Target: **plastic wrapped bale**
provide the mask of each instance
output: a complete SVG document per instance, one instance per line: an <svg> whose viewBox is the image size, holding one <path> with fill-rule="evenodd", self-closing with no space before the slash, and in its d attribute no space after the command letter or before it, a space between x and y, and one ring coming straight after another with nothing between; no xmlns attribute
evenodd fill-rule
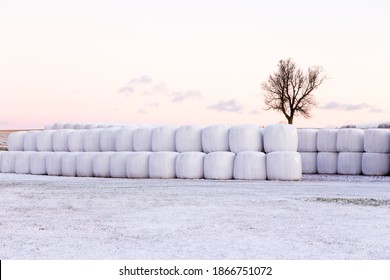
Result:
<svg viewBox="0 0 390 280"><path fill-rule="evenodd" d="M8 147L8 151L23 151L24 149L24 139L26 132L24 131L19 131L17 132L9 133L7 142Z"/></svg>
<svg viewBox="0 0 390 280"><path fill-rule="evenodd" d="M64 124L62 123L54 123L53 126L53 128L51 129L55 130L64 129Z"/></svg>
<svg viewBox="0 0 390 280"><path fill-rule="evenodd" d="M74 124L73 128L78 130L85 129L85 125L81 123L77 123L75 124Z"/></svg>
<svg viewBox="0 0 390 280"><path fill-rule="evenodd" d="M134 131L139 127L125 127L118 129L115 133L115 149L117 152L128 151L132 151L134 150L133 145L133 137Z"/></svg>
<svg viewBox="0 0 390 280"><path fill-rule="evenodd" d="M46 160L47 154L51 154L53 152L39 152L31 154L30 161L30 174L37 175L46 175L47 173Z"/></svg>
<svg viewBox="0 0 390 280"><path fill-rule="evenodd" d="M110 166L111 156L116 152L99 152L101 153L96 153L96 155L93 159L93 165L92 163L93 172L93 176L98 177L110 177L111 175L110 170Z"/></svg>
<svg viewBox="0 0 390 280"><path fill-rule="evenodd" d="M263 141L264 147L265 152L268 153L276 151L297 151L298 143L298 135L296 127L292 125L286 124L275 124L273 125L269 125L265 128Z"/></svg>
<svg viewBox="0 0 390 280"><path fill-rule="evenodd" d="M358 175L362 173L362 157L363 153L355 152L340 152L338 156L337 169L337 173L341 175Z"/></svg>
<svg viewBox="0 0 390 280"><path fill-rule="evenodd" d="M98 128L98 125L97 124L89 123L85 125L85 129L94 129Z"/></svg>
<svg viewBox="0 0 390 280"><path fill-rule="evenodd" d="M28 151L26 152L17 152L15 159L15 168L14 173L21 174L30 174L30 159L32 154L37 152Z"/></svg>
<svg viewBox="0 0 390 280"><path fill-rule="evenodd" d="M77 176L82 177L92 177L94 176L93 169L93 161L98 152L86 152L82 153L79 153L77 156L76 171L77 169Z"/></svg>
<svg viewBox="0 0 390 280"><path fill-rule="evenodd" d="M245 180L264 180L267 178L266 173L266 157L265 153L261 152L249 151L244 151L238 153L235 158L233 171L233 175L234 179Z"/></svg>
<svg viewBox="0 0 390 280"><path fill-rule="evenodd" d="M62 159L64 152L54 152L52 153L46 153L46 169L47 175L52 176L61 176L62 174Z"/></svg>
<svg viewBox="0 0 390 280"><path fill-rule="evenodd" d="M64 153L62 157L61 165L62 169L62 175L65 176L69 176L73 177L77 176L77 156L82 153L76 152L71 152L69 153Z"/></svg>
<svg viewBox="0 0 390 280"><path fill-rule="evenodd" d="M2 152L1 158L1 162L0 171L3 173L15 173L15 162L16 156L18 153L22 153L19 151L11 151L7 152Z"/></svg>
<svg viewBox="0 0 390 280"><path fill-rule="evenodd" d="M153 152L133 152L127 157L126 168L126 176L129 178L149 178L149 158L152 153Z"/></svg>
<svg viewBox="0 0 390 280"><path fill-rule="evenodd" d="M118 128L106 128L102 130L100 134L100 147L101 151L115 151L115 135Z"/></svg>
<svg viewBox="0 0 390 280"><path fill-rule="evenodd" d="M74 130L68 129L59 129L61 130L56 130L53 134L53 151L56 152L67 152L69 151L68 144L68 135Z"/></svg>
<svg viewBox="0 0 390 280"><path fill-rule="evenodd" d="M144 126L137 129L133 132L133 145L134 151L152 151L152 134L153 128L148 126Z"/></svg>
<svg viewBox="0 0 390 280"><path fill-rule="evenodd" d="M44 130L54 130L54 124L48 124L44 126Z"/></svg>
<svg viewBox="0 0 390 280"><path fill-rule="evenodd" d="M83 139L84 143L83 145L84 147L84 151L87 152L98 152L101 150L100 147L100 136L102 129L86 129L84 135Z"/></svg>
<svg viewBox="0 0 390 280"><path fill-rule="evenodd" d="M243 151L253 151L258 152L263 151L262 135L260 127L253 125L249 124L247 125L240 125L234 126L230 129L229 134L229 143L230 151L237 154Z"/></svg>
<svg viewBox="0 0 390 280"><path fill-rule="evenodd" d="M297 151L300 152L317 152L317 135L319 130L317 129L299 129L297 130L298 134L298 147Z"/></svg>
<svg viewBox="0 0 390 280"><path fill-rule="evenodd" d="M24 145L23 150L26 151L37 151L36 138L38 131L27 131L24 137Z"/></svg>
<svg viewBox="0 0 390 280"><path fill-rule="evenodd" d="M204 178L204 173L203 168L205 153L201 152L183 152L178 155L176 159L176 177L183 179L200 179Z"/></svg>
<svg viewBox="0 0 390 280"><path fill-rule="evenodd" d="M380 176L384 176L389 175L390 171L390 154L386 153L363 153L362 158L362 173L365 175Z"/></svg>
<svg viewBox="0 0 390 280"><path fill-rule="evenodd" d="M167 179L176 178L176 168L175 161L176 163L176 158L179 153L175 152L167 151L160 152L154 152L150 155L149 160L149 169L148 167L149 174L149 178L158 179Z"/></svg>
<svg viewBox="0 0 390 280"><path fill-rule="evenodd" d="M233 179L233 172L234 160L236 156L233 152L211 152L205 156L204 161L204 177L205 179L228 180Z"/></svg>
<svg viewBox="0 0 390 280"><path fill-rule="evenodd" d="M110 160L110 176L114 178L126 178L127 176L127 161L128 157L134 152L117 152L113 154L112 153Z"/></svg>
<svg viewBox="0 0 390 280"><path fill-rule="evenodd" d="M300 152L301 159L302 165L302 173L305 174L316 174L317 172L317 153L315 152Z"/></svg>
<svg viewBox="0 0 390 280"><path fill-rule="evenodd" d="M158 126L153 129L152 134L152 150L153 152L166 151L176 151L175 139L177 127L173 126L163 125L165 126Z"/></svg>
<svg viewBox="0 0 390 280"><path fill-rule="evenodd" d="M85 132L88 130L72 130L72 131L68 133L68 138L67 136L68 144L68 150L71 152L83 152L84 150L84 140Z"/></svg>
<svg viewBox="0 0 390 280"><path fill-rule="evenodd" d="M232 126L220 124L222 125L214 125L206 127L202 130L202 147L204 152L207 153L215 152L220 151L230 151L229 144L229 132L231 127Z"/></svg>
<svg viewBox="0 0 390 280"><path fill-rule="evenodd" d="M53 151L53 135L55 131L56 130L45 130L43 131L39 131L36 135L36 143L37 151L42 152L49 152Z"/></svg>
<svg viewBox="0 0 390 280"><path fill-rule="evenodd" d="M75 125L76 124L70 123L65 123L63 127L65 129L74 129Z"/></svg>
<svg viewBox="0 0 390 280"><path fill-rule="evenodd" d="M182 126L177 129L176 134L175 140L176 144L176 151L179 152L201 152L203 151L202 146L202 127L193 125L185 125L187 126Z"/></svg>
<svg viewBox="0 0 390 280"><path fill-rule="evenodd" d="M348 128L346 129L341 129L338 131L337 140L337 148L338 152L363 152L364 150L364 132L362 129L354 128Z"/></svg>
<svg viewBox="0 0 390 280"><path fill-rule="evenodd" d="M286 151L278 151L276 152L272 152L267 154L266 158L267 170L267 176L268 180L300 180L302 177L302 166L300 154L298 152Z"/></svg>
<svg viewBox="0 0 390 280"><path fill-rule="evenodd" d="M334 152L321 152L317 153L317 173L320 174L336 174L337 172L338 153Z"/></svg>
<svg viewBox="0 0 390 280"><path fill-rule="evenodd" d="M390 153L390 129L368 129L364 131L364 148L365 152L372 153Z"/></svg>
<svg viewBox="0 0 390 280"><path fill-rule="evenodd" d="M317 150L320 152L337 152L337 137L339 129L320 129L317 134Z"/></svg>
<svg viewBox="0 0 390 280"><path fill-rule="evenodd" d="M0 173L2 173L2 157L5 152L6 151L0 151Z"/></svg>

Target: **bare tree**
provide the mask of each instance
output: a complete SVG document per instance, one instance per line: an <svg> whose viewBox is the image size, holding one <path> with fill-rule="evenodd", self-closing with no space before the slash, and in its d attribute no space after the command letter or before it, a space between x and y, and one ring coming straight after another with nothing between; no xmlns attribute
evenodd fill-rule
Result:
<svg viewBox="0 0 390 280"><path fill-rule="evenodd" d="M285 60L280 60L278 66L278 70L269 76L266 82L262 83L262 87L265 92L264 99L266 110L271 110L281 111L286 118L289 124L293 123L294 116L298 116L301 115L306 118L311 118L311 108L317 105L313 93L324 81L326 77L321 66L313 66L308 68L307 73L305 73L290 59Z"/></svg>

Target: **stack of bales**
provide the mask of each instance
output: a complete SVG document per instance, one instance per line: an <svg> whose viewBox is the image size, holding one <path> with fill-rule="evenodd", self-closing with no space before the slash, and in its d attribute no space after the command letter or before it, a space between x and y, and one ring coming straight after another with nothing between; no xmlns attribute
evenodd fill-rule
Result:
<svg viewBox="0 0 390 280"><path fill-rule="evenodd" d="M313 174L317 173L317 139L318 129L298 129L298 152L300 153L302 164L302 174Z"/></svg>
<svg viewBox="0 0 390 280"><path fill-rule="evenodd" d="M366 129L364 136L364 148L365 152L362 156L362 173L365 175L375 175L382 176L390 174L390 130L386 129Z"/></svg>
<svg viewBox="0 0 390 280"><path fill-rule="evenodd" d="M317 173L322 174L336 174L337 172L338 153L337 150L337 141L338 129L320 129L317 134L317 148L318 152L317 157Z"/></svg>
<svg viewBox="0 0 390 280"><path fill-rule="evenodd" d="M337 165L337 173L343 175L358 175L362 173L362 157L364 150L364 132L362 129L354 128L347 128L343 129L340 129L337 134L337 151L339 152L338 156Z"/></svg>

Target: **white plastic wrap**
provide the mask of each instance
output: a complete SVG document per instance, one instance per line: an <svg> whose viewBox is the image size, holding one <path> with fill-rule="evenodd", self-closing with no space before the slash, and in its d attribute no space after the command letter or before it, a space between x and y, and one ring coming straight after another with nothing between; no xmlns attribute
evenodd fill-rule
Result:
<svg viewBox="0 0 390 280"><path fill-rule="evenodd" d="M317 150L320 152L337 152L337 137L339 129L320 129L317 134Z"/></svg>
<svg viewBox="0 0 390 280"><path fill-rule="evenodd" d="M110 176L114 178L126 178L127 176L127 161L128 157L134 152L116 152L111 155L110 162Z"/></svg>
<svg viewBox="0 0 390 280"><path fill-rule="evenodd" d="M202 130L202 142L203 152L208 153L220 151L230 151L229 146L229 133L231 126L222 124L218 125L214 125L206 127Z"/></svg>
<svg viewBox="0 0 390 280"><path fill-rule="evenodd" d="M44 126L44 130L54 130L54 124L48 124Z"/></svg>
<svg viewBox="0 0 390 280"><path fill-rule="evenodd" d="M364 148L365 152L374 153L390 153L390 129L368 129L364 131Z"/></svg>
<svg viewBox="0 0 390 280"><path fill-rule="evenodd" d="M36 140L36 136L38 133L38 131L27 131L24 137L24 145L23 150L26 151L37 151Z"/></svg>
<svg viewBox="0 0 390 280"><path fill-rule="evenodd" d="M72 129L73 130L75 126L75 124L71 123L65 123L63 127L65 129Z"/></svg>
<svg viewBox="0 0 390 280"><path fill-rule="evenodd" d="M363 153L362 158L362 173L365 175L380 176L384 176L389 175L390 171L390 154L386 153Z"/></svg>
<svg viewBox="0 0 390 280"><path fill-rule="evenodd" d="M265 128L263 141L264 147L265 152L268 153L276 151L297 151L298 143L298 135L296 127L292 125L286 124L272 124L274 125L269 125Z"/></svg>
<svg viewBox="0 0 390 280"><path fill-rule="evenodd" d="M46 169L47 175L54 176L61 176L62 174L62 159L64 152L54 152L52 153L46 153Z"/></svg>
<svg viewBox="0 0 390 280"><path fill-rule="evenodd" d="M337 173L343 175L358 175L362 173L362 157L363 153L357 152L340 152L338 156L337 169Z"/></svg>
<svg viewBox="0 0 390 280"><path fill-rule="evenodd" d="M92 177L94 176L93 171L93 161L96 155L100 153L96 152L82 152L84 153L79 153L77 156L77 162L76 166L77 172L77 176L82 177Z"/></svg>
<svg viewBox="0 0 390 280"><path fill-rule="evenodd" d="M99 152L94 156L92 164L92 172L94 177L109 177L111 176L110 171L110 167L111 155L115 153L116 152Z"/></svg>
<svg viewBox="0 0 390 280"><path fill-rule="evenodd" d="M286 151L278 151L276 152L272 152L267 154L266 160L267 168L267 176L268 180L300 180L302 177L302 166L300 154L298 152Z"/></svg>
<svg viewBox="0 0 390 280"><path fill-rule="evenodd" d="M152 178L167 179L176 178L176 170L175 166L176 158L177 157L179 153L170 151L164 151L160 152L154 152L150 155L149 160L149 177Z"/></svg>
<svg viewBox="0 0 390 280"><path fill-rule="evenodd" d="M100 150L104 152L105 151L115 151L115 135L118 128L104 128L100 133Z"/></svg>
<svg viewBox="0 0 390 280"><path fill-rule="evenodd" d="M36 145L37 151L42 152L49 152L53 151L53 135L55 131L56 130L42 130L44 131L39 131L36 135Z"/></svg>
<svg viewBox="0 0 390 280"><path fill-rule="evenodd" d="M46 162L46 158L47 154L51 154L53 152L38 152L36 153L32 153L30 159L30 174L37 175L46 175L47 173Z"/></svg>
<svg viewBox="0 0 390 280"><path fill-rule="evenodd" d="M83 152L84 150L84 138L85 132L88 130L73 130L69 132L67 136L68 142L68 150L71 152Z"/></svg>
<svg viewBox="0 0 390 280"><path fill-rule="evenodd" d="M336 174L337 172L338 153L334 152L319 152L317 155L317 173L320 174Z"/></svg>
<svg viewBox="0 0 390 280"><path fill-rule="evenodd" d="M5 152L6 151L0 151L0 173L2 173L2 157Z"/></svg>
<svg viewBox="0 0 390 280"><path fill-rule="evenodd" d="M149 158L152 153L153 152L133 152L127 157L126 168L126 174L128 178L149 178Z"/></svg>
<svg viewBox="0 0 390 280"><path fill-rule="evenodd" d="M87 129L86 131L85 129L83 141L84 141L84 151L87 152L98 152L101 150L100 147L100 136L102 129Z"/></svg>
<svg viewBox="0 0 390 280"><path fill-rule="evenodd" d="M153 129L152 134L152 150L153 152L166 151L176 151L176 149L175 140L177 127L175 126L163 125L165 126L158 126Z"/></svg>
<svg viewBox="0 0 390 280"><path fill-rule="evenodd" d="M24 137L26 133L25 131L19 131L17 132L9 133L7 142L8 147L8 151L23 151L24 149Z"/></svg>
<svg viewBox="0 0 390 280"><path fill-rule="evenodd" d="M0 171L3 173L15 173L15 163L16 155L21 152L17 151L10 151L8 152L2 152L1 158L1 162Z"/></svg>
<svg viewBox="0 0 390 280"><path fill-rule="evenodd" d="M237 125L230 128L229 135L229 143L230 151L237 154L243 151L253 151L258 152L263 151L263 147L262 136L261 130L259 126L250 124L245 125Z"/></svg>
<svg viewBox="0 0 390 280"><path fill-rule="evenodd" d="M54 131L55 130L64 129L64 124L62 123L54 123L53 126Z"/></svg>
<svg viewBox="0 0 390 280"><path fill-rule="evenodd" d="M298 134L298 152L317 152L317 135L319 130L317 129L299 129L297 130Z"/></svg>
<svg viewBox="0 0 390 280"><path fill-rule="evenodd" d="M115 149L117 152L128 151L132 151L134 150L133 145L133 137L134 131L139 127L132 127L128 126L130 127L126 127L118 129L115 134Z"/></svg>
<svg viewBox="0 0 390 280"><path fill-rule="evenodd" d="M20 174L30 174L30 160L32 153L36 153L37 152L27 151L25 152L17 152L15 159L15 173Z"/></svg>
<svg viewBox="0 0 390 280"><path fill-rule="evenodd" d="M89 123L85 125L85 129L94 129L98 128L98 125L93 123Z"/></svg>
<svg viewBox="0 0 390 280"><path fill-rule="evenodd" d="M77 176L77 156L82 153L76 152L70 152L68 153L64 153L62 157L61 165L62 169L62 175L65 176L69 176L73 177Z"/></svg>
<svg viewBox="0 0 390 280"><path fill-rule="evenodd" d="M201 152L203 151L202 146L202 127L193 125L185 125L187 126L182 126L177 129L175 143L176 141L176 151L179 152Z"/></svg>
<svg viewBox="0 0 390 280"><path fill-rule="evenodd" d="M183 179L200 179L204 178L203 166L204 162L204 158L206 154L202 152L198 152L184 152L179 154L176 159L176 177Z"/></svg>
<svg viewBox="0 0 390 280"><path fill-rule="evenodd" d="M153 128L148 126L144 126L135 130L133 134L133 145L134 151L152 151L152 134Z"/></svg>
<svg viewBox="0 0 390 280"><path fill-rule="evenodd" d="M266 173L266 157L265 153L261 152L249 151L244 151L238 153L235 158L233 171L233 175L234 179L245 180L264 180L267 178Z"/></svg>
<svg viewBox="0 0 390 280"><path fill-rule="evenodd" d="M338 131L337 140L337 148L338 152L363 152L364 150L364 132L362 129L354 128L350 128L348 129L341 129Z"/></svg>
<svg viewBox="0 0 390 280"><path fill-rule="evenodd" d="M233 179L233 172L234 160L236 156L233 152L211 152L206 155L204 159L204 177L205 179L228 180Z"/></svg>
<svg viewBox="0 0 390 280"><path fill-rule="evenodd" d="M300 152L301 159L302 165L302 173L305 174L316 174L317 172L317 153L315 152Z"/></svg>
<svg viewBox="0 0 390 280"><path fill-rule="evenodd" d="M74 130L68 129L58 129L60 130L56 130L53 134L53 151L56 152L67 152L69 151L68 144L68 135Z"/></svg>

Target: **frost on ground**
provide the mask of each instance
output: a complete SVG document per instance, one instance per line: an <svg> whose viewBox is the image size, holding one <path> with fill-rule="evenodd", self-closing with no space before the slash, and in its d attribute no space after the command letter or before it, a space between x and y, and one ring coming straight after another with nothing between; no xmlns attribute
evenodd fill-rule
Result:
<svg viewBox="0 0 390 280"><path fill-rule="evenodd" d="M0 259L390 259L390 177L305 175L301 182L258 181L239 181L184 180L77 178L5 174L0 174Z"/></svg>

